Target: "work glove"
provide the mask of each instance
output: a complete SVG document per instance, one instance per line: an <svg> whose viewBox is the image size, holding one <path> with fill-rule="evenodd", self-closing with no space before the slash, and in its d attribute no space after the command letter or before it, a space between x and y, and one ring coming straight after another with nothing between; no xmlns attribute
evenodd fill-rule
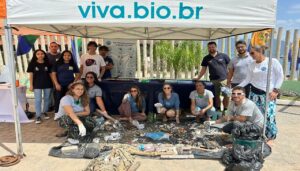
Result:
<svg viewBox="0 0 300 171"><path fill-rule="evenodd" d="M204 124L205 126L206 124L211 125L216 124L216 121L205 121Z"/></svg>
<svg viewBox="0 0 300 171"><path fill-rule="evenodd" d="M85 127L82 123L78 125L79 131L79 135L83 137L84 136L86 135L86 128Z"/></svg>

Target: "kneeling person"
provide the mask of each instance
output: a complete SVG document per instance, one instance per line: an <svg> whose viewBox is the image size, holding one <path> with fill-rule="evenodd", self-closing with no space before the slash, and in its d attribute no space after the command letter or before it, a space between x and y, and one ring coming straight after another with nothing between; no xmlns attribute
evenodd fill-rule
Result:
<svg viewBox="0 0 300 171"><path fill-rule="evenodd" d="M191 113L196 116L196 121L199 122L200 120L200 118L205 118L205 120L209 120L215 115L216 115L215 109L213 106L213 98L214 96L212 92L206 89L205 89L204 85L201 81L197 81L195 84L196 88L197 89L191 92L189 97L191 100Z"/></svg>
<svg viewBox="0 0 300 171"><path fill-rule="evenodd" d="M163 87L163 92L159 93L158 98L159 103L162 104L162 107L159 112L160 113L164 115L163 117L163 121L166 122L168 119L169 118L175 117L177 123L180 123L179 119L180 109L179 111L180 103L180 102L178 94L174 92L172 92L172 86L169 84L164 84Z"/></svg>
<svg viewBox="0 0 300 171"><path fill-rule="evenodd" d="M263 126L264 118L261 112L254 102L253 102L245 97L245 89L242 87L237 86L233 88L232 93L232 101L229 106L227 113L227 115L220 119L216 121L216 123L220 123L228 121L235 121L244 122L248 121L259 126L263 130ZM225 130L224 128L224 132L226 132L230 133L231 131L230 126L231 128L233 127L229 125Z"/></svg>
<svg viewBox="0 0 300 171"><path fill-rule="evenodd" d="M68 140L71 144L75 144L79 143L80 138L90 134L96 126L96 122L94 120L90 115L89 100L86 89L84 87L83 83L77 82L72 84L71 85L69 89L69 90L65 96L61 99L58 114L60 117L59 121L59 125L64 128L68 131Z"/></svg>

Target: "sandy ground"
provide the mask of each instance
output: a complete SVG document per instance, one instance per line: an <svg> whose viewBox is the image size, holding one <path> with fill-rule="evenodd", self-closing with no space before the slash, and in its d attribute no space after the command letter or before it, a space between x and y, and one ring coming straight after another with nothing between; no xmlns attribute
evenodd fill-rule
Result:
<svg viewBox="0 0 300 171"><path fill-rule="evenodd" d="M39 125L33 123L21 124L24 152L26 155L19 164L6 168L0 168L1 171L72 171L83 170L91 160L83 159L62 159L48 156L48 152L50 148L63 142L64 138L56 138L55 134L61 130L58 126L56 122L50 119ZM277 121L279 129L278 139L276 139L272 154L266 160L262 170L269 171L280 171L284 170L289 171L293 171L300 170L300 148L300 136L299 132L300 112L300 106L278 106L277 111L278 109ZM135 157L137 161L141 161L141 165L137 171L192 171L207 170L218 171L224 170L225 167L217 160L190 159L180 160L163 160ZM16 151L14 125L11 123L0 123L0 156L8 155Z"/></svg>

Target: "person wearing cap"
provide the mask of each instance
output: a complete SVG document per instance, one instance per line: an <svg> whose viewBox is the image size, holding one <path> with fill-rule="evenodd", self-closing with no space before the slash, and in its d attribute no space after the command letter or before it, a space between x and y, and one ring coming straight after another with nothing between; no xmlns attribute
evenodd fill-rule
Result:
<svg viewBox="0 0 300 171"><path fill-rule="evenodd" d="M232 59L228 65L227 83L227 87L234 87L241 83L242 81L246 79L247 74L251 63L254 61L253 59L247 51L247 45L245 41L243 40L238 40L235 45L238 55ZM248 96L249 92L249 91L248 87L245 87L246 98Z"/></svg>
<svg viewBox="0 0 300 171"><path fill-rule="evenodd" d="M87 46L88 53L81 56L80 61L80 73L78 77L77 76L76 81L80 79L84 79L86 73L91 71L97 74L97 79L100 80L105 72L105 67L106 65L104 60L100 55L96 53L97 45L98 44L94 41L90 41Z"/></svg>
<svg viewBox="0 0 300 171"><path fill-rule="evenodd" d="M100 46L99 49L99 53L103 58L106 64L105 68L105 72L102 78L103 79L107 79L112 77L111 70L113 69L114 65L112 58L108 55L109 49L107 46Z"/></svg>

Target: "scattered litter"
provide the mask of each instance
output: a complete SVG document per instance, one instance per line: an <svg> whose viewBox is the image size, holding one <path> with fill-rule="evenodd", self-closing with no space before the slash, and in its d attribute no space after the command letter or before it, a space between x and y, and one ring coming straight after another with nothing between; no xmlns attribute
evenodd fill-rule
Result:
<svg viewBox="0 0 300 171"><path fill-rule="evenodd" d="M115 132L111 133L109 136L105 136L104 139L105 141L109 141L109 140L113 141L121 139L121 136L119 132Z"/></svg>

